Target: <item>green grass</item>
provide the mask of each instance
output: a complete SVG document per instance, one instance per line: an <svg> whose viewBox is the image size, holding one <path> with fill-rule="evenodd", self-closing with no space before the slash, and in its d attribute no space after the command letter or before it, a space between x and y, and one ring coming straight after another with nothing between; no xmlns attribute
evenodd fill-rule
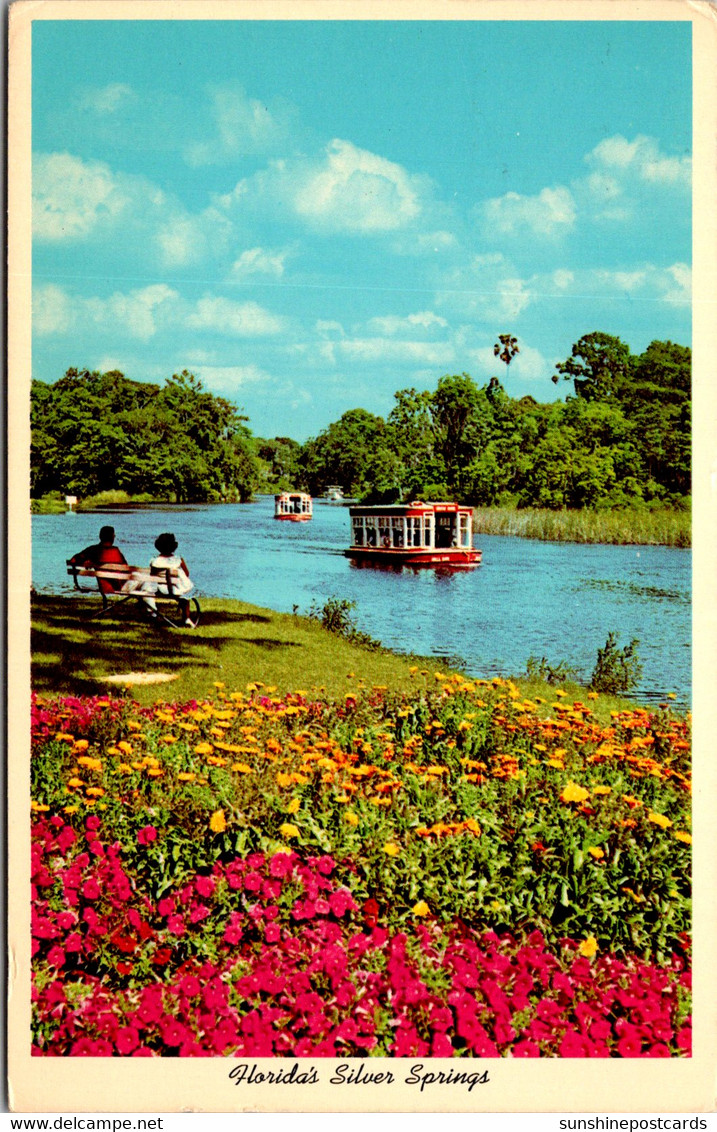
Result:
<svg viewBox="0 0 717 1132"><path fill-rule="evenodd" d="M581 543L656 545L684 548L691 546L691 515L689 510L659 509L626 509L610 511L527 509L476 507L474 511L474 530L479 534L514 536L550 541L569 541Z"/></svg>
<svg viewBox="0 0 717 1132"><path fill-rule="evenodd" d="M172 681L125 686L131 698L144 705L166 700L184 702L216 695L216 681L221 681L230 690L243 690L254 681L277 688L281 694L302 690L332 701L379 686L393 693L411 693L440 685L435 673L451 674L456 670L432 659L398 655L385 649L373 650L348 642L307 617L280 613L232 600L202 599L202 621L195 631L160 627L144 622L132 602L98 615L100 600L34 595L32 601L32 687L37 693L75 695L122 694L123 686L107 682L104 677L132 673L166 673ZM541 679L515 678L523 697L545 701L538 708L539 714L548 713L556 698L556 689ZM631 705L627 699L602 695L591 704L597 717L607 723L611 712ZM587 689L572 680L560 685L568 701L585 700Z"/></svg>

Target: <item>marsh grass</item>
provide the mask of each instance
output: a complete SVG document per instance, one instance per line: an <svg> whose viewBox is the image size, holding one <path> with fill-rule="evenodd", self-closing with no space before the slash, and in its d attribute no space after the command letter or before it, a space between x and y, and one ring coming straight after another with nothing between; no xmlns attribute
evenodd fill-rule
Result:
<svg viewBox="0 0 717 1132"><path fill-rule="evenodd" d="M611 511L527 509L476 507L474 511L474 529L477 534L512 536L549 541L570 541L580 543L655 545L683 548L691 546L691 515L689 510L681 511L670 509L649 510L627 509Z"/></svg>

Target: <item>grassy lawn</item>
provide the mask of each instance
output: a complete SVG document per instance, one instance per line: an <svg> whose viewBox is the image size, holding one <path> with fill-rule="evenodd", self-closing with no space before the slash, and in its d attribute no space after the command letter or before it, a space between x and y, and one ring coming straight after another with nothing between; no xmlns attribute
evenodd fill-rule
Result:
<svg viewBox="0 0 717 1132"><path fill-rule="evenodd" d="M125 688L133 699L144 706L169 699L181 702L215 696L217 680L238 691L257 681L277 689L280 694L302 691L333 701L380 686L389 692L410 693L435 686L439 664L433 658L402 656L383 649L373 650L355 645L306 618L229 600L203 599L201 623L195 631L148 625L131 605L123 605L98 617L99 602L35 594L32 600L32 687L37 693L78 695L121 694ZM537 700L539 714L549 711L557 690L543 680L513 676L522 696ZM632 700L602 694L591 703L596 718L607 723L611 712L632 706ZM166 675L167 679L144 684L132 679L122 684L106 678L132 674ZM588 690L570 679L559 686L571 700L585 699ZM440 671L451 675L455 669L440 665Z"/></svg>
<svg viewBox="0 0 717 1132"><path fill-rule="evenodd" d="M391 691L414 688L413 660L383 651L368 651L335 636L308 619L227 600L203 600L201 624L193 631L145 624L137 610L126 604L97 617L98 602L43 596L32 598L33 687L36 692L95 695L121 689L104 678L129 673L168 674L172 682L131 685L132 698L145 705L167 697L181 701L215 694L215 681L240 689L257 680L283 691L312 690L330 699L341 698L353 690L380 684Z"/></svg>

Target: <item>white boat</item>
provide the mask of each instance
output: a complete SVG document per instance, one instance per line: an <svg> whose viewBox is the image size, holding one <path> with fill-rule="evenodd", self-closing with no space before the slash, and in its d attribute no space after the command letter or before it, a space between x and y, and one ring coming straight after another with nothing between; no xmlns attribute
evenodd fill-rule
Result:
<svg viewBox="0 0 717 1132"><path fill-rule="evenodd" d="M302 492L283 492L275 496L275 510L274 515L275 519L297 522L312 520L312 500L309 494Z"/></svg>

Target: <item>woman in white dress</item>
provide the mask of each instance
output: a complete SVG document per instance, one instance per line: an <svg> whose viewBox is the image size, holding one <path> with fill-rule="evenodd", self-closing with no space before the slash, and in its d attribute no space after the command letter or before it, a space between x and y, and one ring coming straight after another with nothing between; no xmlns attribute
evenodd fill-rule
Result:
<svg viewBox="0 0 717 1132"><path fill-rule="evenodd" d="M141 588L146 595L143 599L147 606L150 617L157 618L156 602L152 594L157 594L177 597L180 606L182 619L186 627L194 628L195 624L190 617L190 603L187 597L194 589L186 562L176 552L178 544L173 533L167 532L159 535L155 541L155 547L159 553L150 563L150 573L157 576L157 582L145 582ZM171 594L167 585L165 573L168 568L178 572L171 578ZM159 580L164 577L164 581Z"/></svg>

